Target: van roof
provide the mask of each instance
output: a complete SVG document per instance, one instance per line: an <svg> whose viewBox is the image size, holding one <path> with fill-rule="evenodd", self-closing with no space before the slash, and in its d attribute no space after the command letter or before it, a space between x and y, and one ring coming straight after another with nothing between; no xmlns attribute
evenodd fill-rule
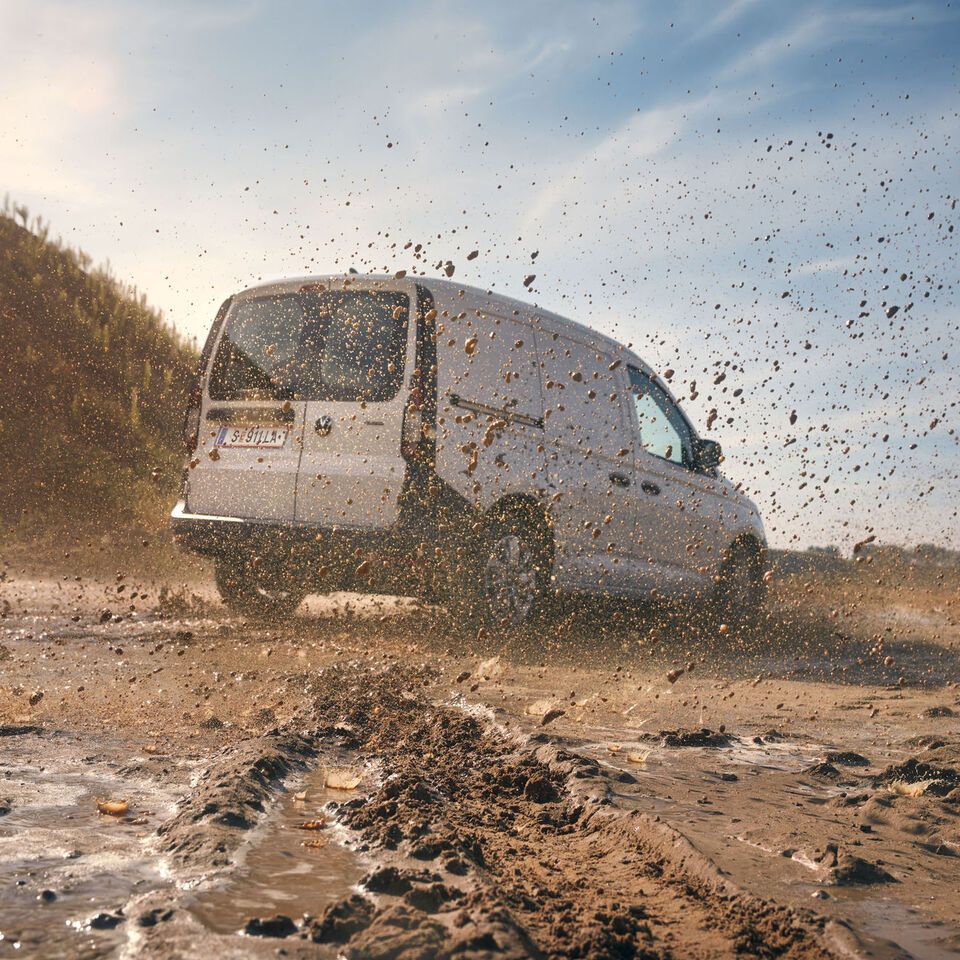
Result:
<svg viewBox="0 0 960 960"><path fill-rule="evenodd" d="M493 309L494 305L514 311L521 317L536 317L544 321L558 333L566 332L587 336L593 341L602 343L615 352L623 355L646 372L655 376L655 372L630 349L614 339L587 326L532 304L509 297L492 290L485 290L448 280L407 275L404 279L420 285L446 300L458 299L464 308L475 309ZM247 288L236 295L241 297L286 292L308 284L349 281L354 282L367 281L389 283L395 283L398 278L385 274L327 274L295 277L274 281L270 281Z"/></svg>

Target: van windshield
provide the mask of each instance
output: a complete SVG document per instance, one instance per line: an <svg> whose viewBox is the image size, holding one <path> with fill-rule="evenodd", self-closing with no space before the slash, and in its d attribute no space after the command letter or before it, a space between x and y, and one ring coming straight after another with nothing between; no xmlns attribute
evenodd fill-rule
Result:
<svg viewBox="0 0 960 960"><path fill-rule="evenodd" d="M288 399L346 401L384 401L394 398L402 382L409 320L409 296L399 291L310 291L241 300L231 307L212 367L209 393L214 400Z"/></svg>

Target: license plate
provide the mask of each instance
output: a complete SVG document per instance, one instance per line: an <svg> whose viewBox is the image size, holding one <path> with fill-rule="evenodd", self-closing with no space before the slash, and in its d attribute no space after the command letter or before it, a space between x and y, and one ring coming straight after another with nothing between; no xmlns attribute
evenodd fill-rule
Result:
<svg viewBox="0 0 960 960"><path fill-rule="evenodd" d="M254 448L277 449L284 447L289 432L289 428L254 425L234 427L222 424L215 440L215 446L233 448Z"/></svg>

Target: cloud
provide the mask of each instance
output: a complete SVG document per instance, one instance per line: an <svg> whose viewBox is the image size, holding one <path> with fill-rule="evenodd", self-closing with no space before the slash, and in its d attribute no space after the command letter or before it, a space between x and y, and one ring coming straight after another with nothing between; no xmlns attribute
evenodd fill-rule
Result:
<svg viewBox="0 0 960 960"><path fill-rule="evenodd" d="M763 71L780 62L787 56L839 38L827 36L826 28L830 19L824 15L804 13L799 21L788 28L755 44L749 51L726 66L717 75L717 80L721 82L739 76Z"/></svg>
<svg viewBox="0 0 960 960"><path fill-rule="evenodd" d="M833 273L851 269L856 266L856 259L852 256L842 256L808 261L799 265L794 271L795 275L803 276L824 273Z"/></svg>
<svg viewBox="0 0 960 960"><path fill-rule="evenodd" d="M701 27L693 32L689 38L690 43L703 40L724 29L731 24L740 19L750 10L762 4L764 0L732 0Z"/></svg>
<svg viewBox="0 0 960 960"><path fill-rule="evenodd" d="M616 130L580 155L557 166L544 178L548 182L523 209L521 223L524 230L529 231L543 224L567 203L585 201L585 207L589 209L591 200L598 200L599 192L609 196L612 190L643 189L642 183L630 182L635 163L660 155L677 142L690 123L716 104L716 97L710 95L696 100L670 104L649 109L634 115Z"/></svg>
<svg viewBox="0 0 960 960"><path fill-rule="evenodd" d="M882 8L868 7L845 7L841 4L802 10L795 22L785 29L756 43L749 51L726 66L718 73L716 79L721 82L736 76L748 75L768 70L790 56L805 51L837 45L844 42L891 38L891 29L901 30L949 21L957 22L957 15L936 9L927 4L916 3Z"/></svg>

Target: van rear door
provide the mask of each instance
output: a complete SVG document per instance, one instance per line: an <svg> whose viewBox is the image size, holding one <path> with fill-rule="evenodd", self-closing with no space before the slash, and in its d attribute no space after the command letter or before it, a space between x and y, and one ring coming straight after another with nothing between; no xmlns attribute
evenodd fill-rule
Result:
<svg viewBox="0 0 960 960"><path fill-rule="evenodd" d="M405 469L401 446L404 412L410 392L403 384L406 369L414 380L417 297L415 284L407 280L367 281L347 279L305 288L316 314L316 366L305 388L305 424L295 510L295 520L323 526L373 530L387 528L395 522Z"/></svg>
<svg viewBox="0 0 960 960"><path fill-rule="evenodd" d="M187 488L187 507L192 513L263 520L289 521L294 518L296 479L300 458L305 408L300 383L304 367L309 365L309 344L305 339L310 323L310 307L297 291L276 294L245 296L234 299L227 314L205 380L200 415L199 439Z"/></svg>

